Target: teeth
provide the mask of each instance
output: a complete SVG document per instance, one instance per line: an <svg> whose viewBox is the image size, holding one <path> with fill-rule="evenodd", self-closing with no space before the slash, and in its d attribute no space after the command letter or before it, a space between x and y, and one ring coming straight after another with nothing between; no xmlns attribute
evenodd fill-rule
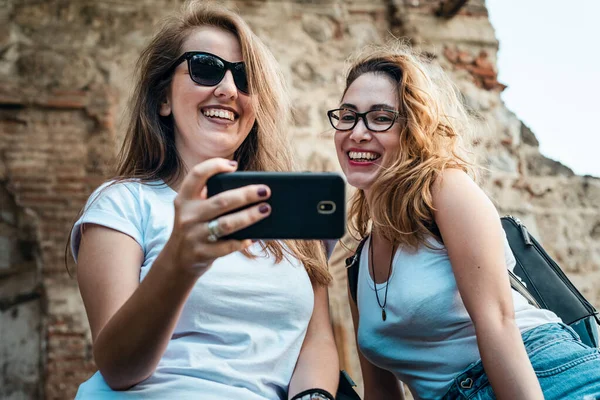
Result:
<svg viewBox="0 0 600 400"><path fill-rule="evenodd" d="M374 160L380 157L380 155L376 153L368 152L356 152L352 151L348 153L350 159L354 160L358 159L367 160Z"/></svg>
<svg viewBox="0 0 600 400"><path fill-rule="evenodd" d="M205 109L203 112L204 115L208 117L216 117L224 119L227 119L231 121L234 121L235 117L234 113L230 111L226 110L218 109L214 109L210 108L212 109Z"/></svg>

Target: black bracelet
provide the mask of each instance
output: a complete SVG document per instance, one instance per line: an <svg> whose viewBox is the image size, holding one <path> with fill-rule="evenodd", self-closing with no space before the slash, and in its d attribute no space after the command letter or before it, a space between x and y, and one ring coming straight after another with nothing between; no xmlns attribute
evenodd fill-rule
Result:
<svg viewBox="0 0 600 400"><path fill-rule="evenodd" d="M314 389L309 389L299 393L294 396L291 400L336 400L327 390L316 388L312 388Z"/></svg>

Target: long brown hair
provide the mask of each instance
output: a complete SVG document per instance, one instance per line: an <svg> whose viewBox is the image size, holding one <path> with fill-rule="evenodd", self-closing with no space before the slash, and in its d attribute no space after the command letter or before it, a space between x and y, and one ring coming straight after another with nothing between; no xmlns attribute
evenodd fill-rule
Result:
<svg viewBox="0 0 600 400"><path fill-rule="evenodd" d="M397 84L397 89L401 128L399 138L399 151L392 164L382 169L371 187L368 200L363 190L357 190L351 199L349 218L351 230L361 237L367 236L371 223L389 242L407 246L414 249L421 245L429 246L427 239L432 235L442 241L433 216L432 185L446 168L458 168L475 177L475 168L463 140L470 135L471 121L457 90L445 73L404 43L395 43L380 47L370 48L358 55L351 65L347 76L344 93L357 78L366 73L383 74Z"/></svg>
<svg viewBox="0 0 600 400"><path fill-rule="evenodd" d="M256 120L247 137L234 154L234 158L239 164L238 170L273 171L290 171L294 169L287 133L290 111L290 101L285 88L284 78L273 55L239 15L223 6L211 2L192 0L185 3L179 13L168 17L147 47L142 52L136 67L137 79L129 111L129 120L113 180L117 182L133 179L148 183L160 179L169 184L179 181L187 171L175 147L173 118L159 116L159 105L166 97L172 78L173 63L181 55L183 43L196 27L211 26L223 29L234 34L239 40L247 72L252 104L256 116ZM272 241L264 245L264 250L270 252L279 263L287 253L302 261L312 280L321 284L329 283L331 278L326 268L324 250L318 242L288 241L283 243ZM246 256L255 257L247 251L243 251Z"/></svg>

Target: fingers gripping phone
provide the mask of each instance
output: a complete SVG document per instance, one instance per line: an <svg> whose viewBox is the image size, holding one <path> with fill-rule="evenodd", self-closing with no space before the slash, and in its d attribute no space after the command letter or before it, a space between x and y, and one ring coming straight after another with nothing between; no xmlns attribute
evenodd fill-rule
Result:
<svg viewBox="0 0 600 400"><path fill-rule="evenodd" d="M339 239L345 234L346 219L345 180L337 173L285 172L246 172L220 173L210 178L207 183L207 195L210 197L225 191L253 184L265 184L271 188L271 197L265 201L271 205L271 214L266 218L252 225L225 237L235 239Z"/></svg>

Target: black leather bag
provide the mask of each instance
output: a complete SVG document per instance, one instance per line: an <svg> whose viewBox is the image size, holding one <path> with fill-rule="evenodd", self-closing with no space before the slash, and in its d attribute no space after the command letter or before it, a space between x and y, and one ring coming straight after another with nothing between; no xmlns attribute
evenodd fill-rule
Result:
<svg viewBox="0 0 600 400"><path fill-rule="evenodd" d="M516 265L514 269L516 280L511 276L511 286L523 295L535 306L553 311L568 325L576 331L583 342L592 347L599 347L598 324L600 320L598 312L592 305L576 288L557 264L529 232L519 219L511 216L506 216L501 218L502 225L505 231L512 251L516 260Z"/></svg>
<svg viewBox="0 0 600 400"><path fill-rule="evenodd" d="M361 400L359 396L353 388L357 386L344 369L339 372L340 374L338 390L336 394L336 400Z"/></svg>
<svg viewBox="0 0 600 400"><path fill-rule="evenodd" d="M559 316L563 321L577 332L583 343L593 347L599 347L600 342L598 326L600 319L598 312L584 296L579 292L557 264L517 218L510 216L501 217L501 222L516 261L514 272L508 271L512 288L521 294L534 306L550 310ZM356 303L356 296L360 254L365 242L366 238L360 242L354 255L346 260L348 282L352 298Z"/></svg>

